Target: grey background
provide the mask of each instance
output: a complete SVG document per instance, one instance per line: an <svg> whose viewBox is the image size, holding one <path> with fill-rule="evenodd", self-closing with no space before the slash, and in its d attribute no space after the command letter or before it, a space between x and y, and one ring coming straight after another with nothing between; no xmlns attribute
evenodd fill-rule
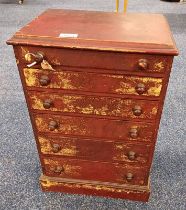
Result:
<svg viewBox="0 0 186 210"><path fill-rule="evenodd" d="M115 199L87 196L82 196L59 193L45 193L41 192L38 181L40 174L40 166L35 143L29 119L25 101L13 53L12 47L6 45L5 41L9 38L19 29L38 15L47 8L60 8L79 9L109 11L114 11L115 7L115 0L26 0L22 6L18 5L15 0L0 0L0 209L16 209L20 210L25 209L47 209L96 210L146 209L179 210L186 209L186 140L185 134L186 116L185 112L186 94L185 88L186 82L185 74L186 50L186 4L162 2L158 0L129 0L128 12L163 13L168 19L175 39L180 52L179 56L175 58L170 80L160 127L151 176L152 191L149 203L133 202L119 199Z"/></svg>

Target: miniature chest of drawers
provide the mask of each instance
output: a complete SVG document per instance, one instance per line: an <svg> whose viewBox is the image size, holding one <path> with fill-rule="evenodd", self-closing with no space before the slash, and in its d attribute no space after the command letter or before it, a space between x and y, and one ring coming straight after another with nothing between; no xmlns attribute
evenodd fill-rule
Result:
<svg viewBox="0 0 186 210"><path fill-rule="evenodd" d="M42 174L40 178L40 183L43 190L48 191L64 192L105 196L143 201L147 201L150 193L149 176L163 105L173 58L178 53L165 18L161 15L155 14L118 14L106 12L73 11L67 10L56 10L52 9L45 12L15 34L7 43L13 45L16 59L25 95L39 153L42 169Z"/></svg>

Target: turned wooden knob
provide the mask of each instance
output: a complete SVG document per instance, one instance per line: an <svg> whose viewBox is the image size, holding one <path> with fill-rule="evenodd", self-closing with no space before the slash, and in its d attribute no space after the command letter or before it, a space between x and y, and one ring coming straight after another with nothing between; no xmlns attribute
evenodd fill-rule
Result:
<svg viewBox="0 0 186 210"><path fill-rule="evenodd" d="M132 173L127 173L126 176L127 181L131 181L133 178L134 177Z"/></svg>
<svg viewBox="0 0 186 210"><path fill-rule="evenodd" d="M31 67L37 64L42 62L44 58L44 56L43 52L38 52L34 53L26 53L24 57L25 57L26 62L31 63L27 65L27 67Z"/></svg>
<svg viewBox="0 0 186 210"><path fill-rule="evenodd" d="M147 70L148 68L148 63L147 59L139 59L138 64L138 68L141 70Z"/></svg>
<svg viewBox="0 0 186 210"><path fill-rule="evenodd" d="M41 86L47 86L50 82L50 80L48 76L46 75L42 75L39 80Z"/></svg>
<svg viewBox="0 0 186 210"><path fill-rule="evenodd" d="M145 85L142 83L138 83L136 87L135 88L136 92L140 95L144 93L145 93L146 89Z"/></svg>
<svg viewBox="0 0 186 210"><path fill-rule="evenodd" d="M56 174L62 174L60 173L64 172L64 168L61 166L53 166L50 168L50 172L51 171Z"/></svg>
<svg viewBox="0 0 186 210"><path fill-rule="evenodd" d="M24 56L26 61L29 62L34 62L34 61L38 62L42 62L43 58L44 58L44 54L41 52L31 53L29 52L24 55L26 56Z"/></svg>
<svg viewBox="0 0 186 210"><path fill-rule="evenodd" d="M141 106L137 105L135 105L132 110L134 115L136 116L140 116L143 112Z"/></svg>
<svg viewBox="0 0 186 210"><path fill-rule="evenodd" d="M51 147L52 147L52 151L53 153L57 153L61 150L61 146L58 144L52 144Z"/></svg>
<svg viewBox="0 0 186 210"><path fill-rule="evenodd" d="M43 106L46 110L47 109L52 108L50 107L54 104L53 103L51 99L46 99L45 101L44 99Z"/></svg>
<svg viewBox="0 0 186 210"><path fill-rule="evenodd" d="M48 127L50 131L53 131L59 127L58 123L54 120L51 120L49 123Z"/></svg>
<svg viewBox="0 0 186 210"><path fill-rule="evenodd" d="M136 153L133 151L129 151L128 154L128 159L130 160L134 160L136 157Z"/></svg>
<svg viewBox="0 0 186 210"><path fill-rule="evenodd" d="M131 128L129 132L130 137L134 139L138 137L138 129L136 128Z"/></svg>

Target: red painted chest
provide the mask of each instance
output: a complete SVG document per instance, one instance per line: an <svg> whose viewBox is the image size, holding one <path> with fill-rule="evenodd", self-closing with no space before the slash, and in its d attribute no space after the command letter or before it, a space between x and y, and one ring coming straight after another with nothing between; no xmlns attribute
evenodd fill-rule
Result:
<svg viewBox="0 0 186 210"><path fill-rule="evenodd" d="M15 34L7 43L13 45L16 59L24 91L35 136L43 173L40 179L41 188L45 191L80 193L144 201L148 200L150 192L149 181L149 176L157 134L173 58L178 53L166 20L162 15L154 14L119 14L103 12L73 11L67 10L48 10Z"/></svg>

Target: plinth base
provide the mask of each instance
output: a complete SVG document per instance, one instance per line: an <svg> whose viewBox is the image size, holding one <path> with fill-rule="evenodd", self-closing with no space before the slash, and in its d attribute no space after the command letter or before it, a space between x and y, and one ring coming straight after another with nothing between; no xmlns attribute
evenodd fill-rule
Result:
<svg viewBox="0 0 186 210"><path fill-rule="evenodd" d="M40 180L40 184L43 191L62 192L76 194L84 194L88 195L101 196L117 198L133 200L147 202L149 198L150 192L150 186L149 181L147 186L127 185L122 185L105 182L91 181L80 180L70 179L51 177L45 176L46 175L41 175Z"/></svg>

